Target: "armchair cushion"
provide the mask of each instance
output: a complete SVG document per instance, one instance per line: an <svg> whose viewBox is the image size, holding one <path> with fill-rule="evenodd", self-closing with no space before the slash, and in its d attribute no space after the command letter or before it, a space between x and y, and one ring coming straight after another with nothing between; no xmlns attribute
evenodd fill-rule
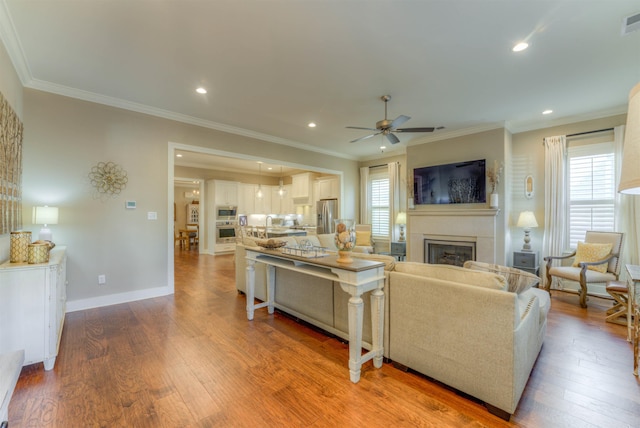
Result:
<svg viewBox="0 0 640 428"><path fill-rule="evenodd" d="M464 264L464 268L494 273L503 276L507 282L507 290L516 293L521 293L529 289L539 283L540 279L538 276L516 268L505 266L474 261L466 261Z"/></svg>
<svg viewBox="0 0 640 428"><path fill-rule="evenodd" d="M356 231L356 246L372 246L371 239L371 231Z"/></svg>
<svg viewBox="0 0 640 428"><path fill-rule="evenodd" d="M573 265L574 267L578 267L581 262L594 262L605 259L611 252L612 244L608 243L590 243L578 242L576 253ZM607 271L608 265L608 260L603 263L596 265L590 265L586 268L597 272L604 273Z"/></svg>

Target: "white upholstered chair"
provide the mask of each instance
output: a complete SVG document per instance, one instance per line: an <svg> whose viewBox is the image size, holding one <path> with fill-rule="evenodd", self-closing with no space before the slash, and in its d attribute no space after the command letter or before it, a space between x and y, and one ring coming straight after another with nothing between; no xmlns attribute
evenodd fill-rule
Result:
<svg viewBox="0 0 640 428"><path fill-rule="evenodd" d="M620 260L624 234L617 232L605 232L587 231L585 237L584 243L589 244L611 244L611 250L607 256L595 261L580 261L579 266L552 266L553 261L572 258L576 255L576 251L566 256L548 256L544 257L546 263L546 287L549 291L553 277L575 281L579 283L580 287L579 295L580 299L580 307L587 308L587 285L590 283L601 283L605 284L610 281L617 281L619 276L621 265ZM600 272L590 269L589 266L603 265L606 261L607 264L605 272Z"/></svg>

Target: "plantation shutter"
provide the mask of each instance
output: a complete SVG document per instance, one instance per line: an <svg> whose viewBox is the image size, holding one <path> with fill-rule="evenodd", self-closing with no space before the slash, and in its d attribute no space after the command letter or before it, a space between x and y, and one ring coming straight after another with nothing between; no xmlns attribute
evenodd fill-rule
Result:
<svg viewBox="0 0 640 428"><path fill-rule="evenodd" d="M388 174L371 174L371 212L372 234L375 237L388 237L390 228L389 183Z"/></svg>
<svg viewBox="0 0 640 428"><path fill-rule="evenodd" d="M602 231L615 231L615 149L613 143L599 143L572 147L568 148L569 164L569 246L576 249L578 241L583 241L587 230Z"/></svg>

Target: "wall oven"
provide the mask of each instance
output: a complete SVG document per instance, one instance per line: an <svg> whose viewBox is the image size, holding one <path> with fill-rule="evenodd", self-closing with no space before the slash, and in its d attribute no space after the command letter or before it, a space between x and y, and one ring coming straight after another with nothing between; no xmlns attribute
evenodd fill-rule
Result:
<svg viewBox="0 0 640 428"><path fill-rule="evenodd" d="M232 243L236 241L236 233L235 225L231 224L216 224L216 243Z"/></svg>
<svg viewBox="0 0 640 428"><path fill-rule="evenodd" d="M237 211L237 206L222 206L218 205L220 206L216 206L216 219L225 221L234 220L236 219Z"/></svg>

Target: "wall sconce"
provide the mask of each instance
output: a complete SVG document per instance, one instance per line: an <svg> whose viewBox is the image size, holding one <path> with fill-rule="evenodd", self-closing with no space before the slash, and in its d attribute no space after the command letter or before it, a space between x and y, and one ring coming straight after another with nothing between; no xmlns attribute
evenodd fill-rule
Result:
<svg viewBox="0 0 640 428"><path fill-rule="evenodd" d="M52 241L52 235L51 231L47 225L58 224L58 207L41 206L33 207L33 224L40 224L44 227L39 231L39 240L43 240Z"/></svg>
<svg viewBox="0 0 640 428"><path fill-rule="evenodd" d="M404 227L406 224L406 213L404 212L399 212L396 218L395 223L400 226L400 232L399 241L405 241L404 232Z"/></svg>
<svg viewBox="0 0 640 428"><path fill-rule="evenodd" d="M517 227L524 228L525 233L524 240L524 244L522 250L526 252L531 252L530 237L530 229L538 227L538 224L535 217L534 213L530 211L522 211L518 219Z"/></svg>

